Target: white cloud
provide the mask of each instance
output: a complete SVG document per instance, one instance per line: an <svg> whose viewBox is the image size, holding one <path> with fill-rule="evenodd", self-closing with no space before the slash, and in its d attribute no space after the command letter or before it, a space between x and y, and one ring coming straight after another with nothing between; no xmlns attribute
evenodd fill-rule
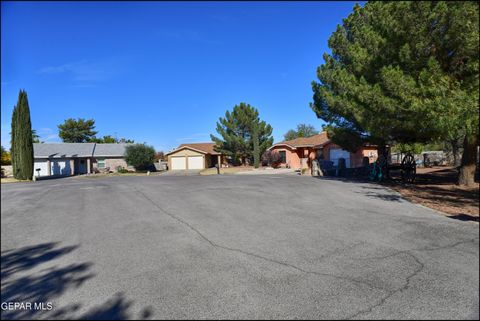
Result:
<svg viewBox="0 0 480 321"><path fill-rule="evenodd" d="M65 74L69 76L72 82L71 86L83 88L86 87L93 87L102 82L111 79L114 75L118 73L122 65L120 57L112 57L105 59L96 61L82 60L54 66L47 66L39 69L37 72L42 75L48 76Z"/></svg>
<svg viewBox="0 0 480 321"><path fill-rule="evenodd" d="M40 139L40 141L47 143L52 142L59 142L60 140L59 136L58 135L55 131L50 128L41 128L37 130L37 135L39 135Z"/></svg>

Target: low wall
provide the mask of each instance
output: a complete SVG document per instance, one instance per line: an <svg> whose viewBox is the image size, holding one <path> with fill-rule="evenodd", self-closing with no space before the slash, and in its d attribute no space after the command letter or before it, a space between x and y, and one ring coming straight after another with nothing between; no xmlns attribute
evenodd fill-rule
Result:
<svg viewBox="0 0 480 321"><path fill-rule="evenodd" d="M13 172L12 165L2 165L1 168L4 169L4 173L6 177L10 177L13 176Z"/></svg>

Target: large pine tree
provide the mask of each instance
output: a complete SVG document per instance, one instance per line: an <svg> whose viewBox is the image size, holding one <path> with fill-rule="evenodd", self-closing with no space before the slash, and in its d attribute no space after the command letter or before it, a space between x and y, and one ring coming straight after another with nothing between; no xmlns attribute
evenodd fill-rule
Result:
<svg viewBox="0 0 480 321"><path fill-rule="evenodd" d="M17 104L14 108L12 116L12 140L11 145L13 174L16 179L25 180L31 180L33 175L33 162L34 164L33 148L32 129L27 94L24 90L20 90Z"/></svg>
<svg viewBox="0 0 480 321"><path fill-rule="evenodd" d="M425 1L412 2L404 1L386 2L369 2L363 7L356 5L352 14L347 17L330 38L328 43L333 52L324 55L325 62L317 71L320 82L313 83L314 99L312 107L318 116L329 124L329 132L334 140L341 145L341 140L352 149L366 140L379 144L428 142L434 140L447 140L462 134L464 139L464 152L459 179L460 184L473 184L478 142L479 110L479 3L464 1L459 2Z"/></svg>
<svg viewBox="0 0 480 321"><path fill-rule="evenodd" d="M273 142L272 131L272 127L265 122L260 120L258 110L246 103L242 103L234 106L232 112L226 111L225 118L219 118L216 129L222 138L211 135L211 139L216 143L215 149L219 152L231 157L234 164L242 163L244 165L254 162L257 167L261 156L267 148L271 146Z"/></svg>

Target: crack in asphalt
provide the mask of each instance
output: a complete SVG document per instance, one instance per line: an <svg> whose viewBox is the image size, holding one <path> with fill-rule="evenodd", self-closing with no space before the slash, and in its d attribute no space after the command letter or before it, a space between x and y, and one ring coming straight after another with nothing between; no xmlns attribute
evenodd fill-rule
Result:
<svg viewBox="0 0 480 321"><path fill-rule="evenodd" d="M280 261L236 248L233 248L215 243L196 228L184 220L169 212L164 209L144 193L137 188L133 187L136 192L141 195L151 203L163 213L180 223L186 226L207 242L213 247L222 249L228 251L240 253L244 255L257 258L269 262L293 269L303 273L326 277L329 277L368 287L368 288L387 292L387 294L381 298L374 304L365 309L363 309L344 319L348 320L353 319L360 315L370 313L374 309L383 305L391 297L408 289L411 285L411 280L421 272L425 266L415 255L409 252L415 251L419 252L424 251L432 251L450 248L463 244L478 241L478 239L474 239L461 241L448 245L436 247L431 247L405 250L384 256L380 257L369 257L363 259L374 260L381 260L397 256L402 254L407 255L415 261L417 267L411 274L406 277L405 284L394 290L389 290L385 288L376 286L368 282L352 278L314 271L307 270L289 263ZM346 249L342 248L321 256L320 259L324 259Z"/></svg>
<svg viewBox="0 0 480 321"><path fill-rule="evenodd" d="M365 309L363 309L350 316L344 319L349 320L356 318L360 315L370 313L374 309L384 304L389 298L398 293L402 292L407 289L410 285L411 279L420 273L424 269L424 265L417 257L410 253L406 251L402 251L394 255L386 256L391 257L396 256L400 254L406 254L410 256L414 260L417 265L417 267L414 272L407 276L405 284L399 288L392 291L388 291L389 293L376 302L376 303Z"/></svg>
<svg viewBox="0 0 480 321"><path fill-rule="evenodd" d="M473 239L469 240L461 241L455 243L443 246L435 247L422 248L399 251L395 253L388 255L380 257L370 257L365 259L372 260L380 260L389 258L397 256L402 254L406 254L414 260L417 265L417 267L414 272L407 276L405 284L399 288L391 291L377 302L371 306L365 309L359 311L353 315L346 318L348 320L356 318L360 315L370 313L376 308L384 304L389 298L398 293L400 293L409 288L411 280L423 270L425 266L417 257L409 252L414 251L420 252L425 251L432 251L444 249L451 248L455 247L459 245L474 242L479 240L477 239Z"/></svg>
<svg viewBox="0 0 480 321"><path fill-rule="evenodd" d="M351 278L314 271L306 270L295 265L259 255L254 253L245 251L241 249L228 247L223 245L218 244L212 241L208 238L201 232L193 226L187 222L173 214L172 214L164 209L151 199L144 193L136 188L134 188L136 192L140 194L162 212L177 221L186 226L193 231L213 247L218 248L229 251L234 252L240 253L244 255L254 257L266 261L287 267L301 272L306 274L310 274L320 276L329 277L365 286L372 289L383 291L389 291L387 290L376 286L364 281ZM333 252L328 255L333 255L338 252L345 249L339 249Z"/></svg>

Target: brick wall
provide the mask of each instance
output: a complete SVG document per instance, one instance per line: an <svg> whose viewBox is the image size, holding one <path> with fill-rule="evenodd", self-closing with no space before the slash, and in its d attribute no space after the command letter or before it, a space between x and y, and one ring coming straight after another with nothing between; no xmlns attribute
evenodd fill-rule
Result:
<svg viewBox="0 0 480 321"><path fill-rule="evenodd" d="M116 172L118 167L120 166L129 170L134 170L133 166L128 166L126 162L123 158L124 157L117 157L115 158L104 158L105 160L105 167L109 167L111 172L112 171ZM94 159L93 164L93 168L98 168L98 163L96 159Z"/></svg>

